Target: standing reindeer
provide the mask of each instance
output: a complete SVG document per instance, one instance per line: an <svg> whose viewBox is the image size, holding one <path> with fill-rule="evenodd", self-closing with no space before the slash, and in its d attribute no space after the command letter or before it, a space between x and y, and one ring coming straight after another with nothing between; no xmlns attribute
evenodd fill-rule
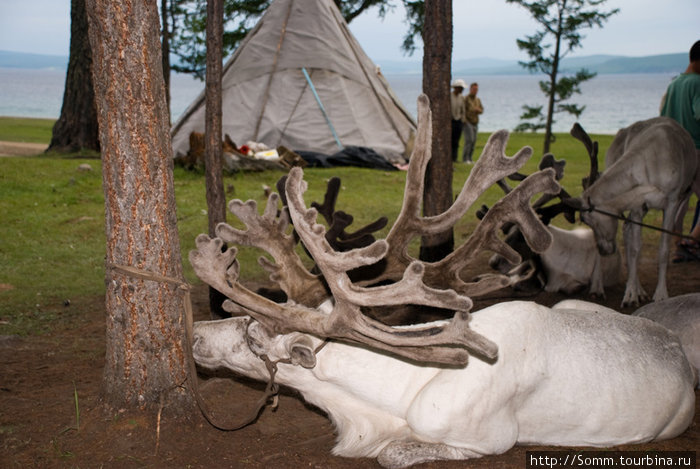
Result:
<svg viewBox="0 0 700 469"><path fill-rule="evenodd" d="M382 466L395 468L438 459L463 459L504 452L515 443L606 446L672 438L686 429L694 414L693 374L677 341L666 329L643 319L607 312L556 310L526 302L503 303L472 314L470 295L508 286L513 280L498 274L469 283L459 273L485 249L497 252L517 263L519 256L496 235L501 223L516 222L535 250L546 250L550 236L528 203L537 192L556 193L559 188L550 169L530 176L489 210L465 244L441 262L425 263L412 258L406 249L412 237L443 231L457 222L485 189L520 167L532 152L525 148L509 159L504 153L508 132L493 134L452 208L436 217L420 217L425 169L430 158L431 122L427 98L421 95L418 102L418 133L407 177L403 206L387 238L347 252L335 251L327 241L325 227L316 223L317 210L307 209L302 196L306 188L300 168L292 169L285 187L289 216L298 234L322 274L310 274L295 254L293 237L287 233L286 211L277 217L277 194L270 195L264 214L259 216L254 202L232 201L228 208L246 224L246 231L220 223L215 239L200 234L189 257L198 277L229 297L224 309L246 316L194 324L193 355L199 365L209 368L226 367L254 379L265 379L270 369L277 368L276 381L296 388L309 401L327 412L339 432L334 454L350 457L377 457ZM290 300L280 305L255 294L239 283L235 248L222 252L223 243L259 246L275 258L262 263ZM363 313L370 308L386 309L405 304L432 306L455 312L453 319L395 328L369 318ZM348 272L367 265L383 265L384 271L373 279L352 281ZM630 367L630 362L644 363L643 367Z"/></svg>
<svg viewBox="0 0 700 469"><path fill-rule="evenodd" d="M663 228L658 253L658 282L653 298L655 302L668 297L666 278L669 255L669 233L682 219L698 164L692 137L675 121L666 117L659 117L635 123L619 131L606 154L606 169L602 174L597 171L597 152L591 139L580 126L576 125L571 133L585 144L591 156L591 175L584 182L584 191L576 203L581 212L581 220L593 229L599 252L604 256L616 252L617 217L629 210L623 231L628 276L622 306L635 305L648 297L639 280L637 269L641 247L641 221L650 207L663 210Z"/></svg>

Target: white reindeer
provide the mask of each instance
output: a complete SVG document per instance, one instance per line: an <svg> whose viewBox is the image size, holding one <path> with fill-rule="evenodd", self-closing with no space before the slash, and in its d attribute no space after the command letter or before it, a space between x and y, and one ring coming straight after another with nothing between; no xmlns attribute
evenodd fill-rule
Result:
<svg viewBox="0 0 700 469"><path fill-rule="evenodd" d="M698 373L700 373L700 293L691 293L677 296L647 304L633 312L632 315L648 319L664 327L677 336L690 365L694 368L696 377L696 387L700 387L700 381L697 381ZM579 300L570 299L559 302L552 307L556 309L570 309L615 312L613 310L601 305Z"/></svg>
<svg viewBox="0 0 700 469"><path fill-rule="evenodd" d="M563 213L570 222L574 222L574 214L569 206L563 202L545 205L556 197L564 201L570 197L563 188L558 195L544 195L534 202L533 206L550 233L552 241L548 248L539 254L532 251L517 225L510 226L506 231L505 242L521 255L524 261L532 264L535 271L534 275L520 284L515 285L516 289L528 288L534 281L538 289L543 287L548 292L559 291L570 294L587 287L592 296L603 297L605 287L616 285L621 281L622 263L620 252L616 252L608 256L601 256L597 248L593 231L587 227L579 227L572 229L562 229L550 224L551 219ZM539 169L554 168L557 180L561 180L564 175L565 160L556 160L552 154L545 154L539 165ZM494 254L489 260L490 267L502 273L510 272L516 266L499 254ZM504 179L497 182L507 195L512 189ZM518 173L509 176L509 179L522 180L527 176ZM484 206L476 215L483 213L488 208Z"/></svg>
<svg viewBox="0 0 700 469"><path fill-rule="evenodd" d="M665 300L648 304L635 311L633 315L649 319L660 324L678 335L680 341L684 351L691 365L700 373L700 293L691 293L669 298Z"/></svg>
<svg viewBox="0 0 700 469"><path fill-rule="evenodd" d="M698 163L692 138L677 122L664 116L635 123L619 131L606 154L606 170L599 176L592 172L589 184L580 197L581 220L594 230L598 249L602 255L612 254L616 249L617 218L613 217L629 210L629 223L625 223L623 231L628 275L622 306L636 305L648 296L640 284L637 268L641 247L641 220L649 208L663 209L663 229L669 231L678 225L677 220L682 217L681 208L686 206ZM653 298L656 302L668 297L666 276L669 254L669 234L665 231L661 236L658 254L658 282Z"/></svg>
<svg viewBox="0 0 700 469"><path fill-rule="evenodd" d="M676 338L664 328L647 320L608 312L556 310L526 302L505 303L471 314L471 296L491 292L519 280L500 275L482 276L474 283L459 275L487 249L517 264L521 257L495 234L503 223L517 223L534 252L544 252L552 238L529 204L536 193L559 193L552 169L532 174L490 209L466 241L441 261L426 263L413 258L408 249L412 237L432 236L453 226L485 190L498 180L517 171L532 153L527 147L512 157L506 156L507 131L493 133L453 206L435 217L420 217L425 173L430 154L432 125L427 97L418 99L418 132L408 171L402 209L386 238L344 252L333 248L327 237L336 230L317 223L317 209L308 209L302 197L306 189L301 168L292 168L285 183L286 210L278 211L278 194L271 194L261 216L254 201L232 201L228 208L246 225L244 230L220 223L213 239L201 234L188 258L198 276L228 298L223 307L244 317L195 324L192 355L201 367L226 367L256 379L266 379L264 358L278 362L277 382L297 388L308 401L327 411L338 431L337 455L377 457L385 467L400 467L437 459L461 459L504 452L515 443L604 446L671 438L684 431L692 419L694 410L693 374ZM250 291L240 281L236 245L256 246L270 254L259 261L289 300L277 304ZM426 306L455 315L451 319L397 328L370 317L387 318L387 311L412 305ZM296 239L288 229L289 220L321 274L312 274L297 256ZM322 339L328 344L319 350Z"/></svg>
<svg viewBox="0 0 700 469"><path fill-rule="evenodd" d="M298 390L306 400L324 410L337 428L337 443L332 453L347 457L376 457L384 467L396 468L438 459L464 459L503 453L515 444L605 447L673 438L686 430L694 415L693 374L676 337L652 321L602 310L594 305L586 310L552 309L528 302L507 302L471 314L470 327L498 345L498 359L489 360L474 356L464 367L427 366L347 343L331 342L314 355L321 340L311 335L296 333L276 336L246 317L195 323L193 352L198 365L208 368L227 368L256 380L269 378L261 354L272 360L291 358L292 364L279 363L276 381Z"/></svg>
<svg viewBox="0 0 700 469"><path fill-rule="evenodd" d="M547 275L547 283L544 290L550 292L561 291L565 293L570 293L587 286L591 295L598 296L604 296L604 287L612 286L620 283L622 270L621 258L618 252L608 256L602 256L597 250L593 233L590 229L580 227L570 230L549 226L553 239L552 246L541 254L541 261Z"/></svg>
<svg viewBox="0 0 700 469"><path fill-rule="evenodd" d="M542 276L537 274L538 288L544 287L547 292L562 292L570 295L586 287L591 295L603 297L605 288L620 283L622 273L622 260L618 251L608 256L601 256L596 245L593 231L586 227L579 227L569 230L550 225L546 226L552 237L552 243L545 251L539 254L532 253L516 226L504 239L512 247L527 261L541 264ZM510 272L515 266L498 254L494 254L489 260L489 266L502 273Z"/></svg>

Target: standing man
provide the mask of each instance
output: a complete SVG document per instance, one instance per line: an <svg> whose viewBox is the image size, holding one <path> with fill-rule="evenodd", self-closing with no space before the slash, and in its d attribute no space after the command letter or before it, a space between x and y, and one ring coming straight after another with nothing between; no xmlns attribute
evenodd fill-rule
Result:
<svg viewBox="0 0 700 469"><path fill-rule="evenodd" d="M670 117L677 121L686 129L693 139L698 157L698 163L700 164L700 41L696 41L690 49L689 58L689 64L685 72L674 79L668 86L660 115ZM673 262L681 262L685 260L700 260L700 224L697 223L700 204L700 201L696 207L692 230L690 234L693 239L684 239L677 243L676 253L673 257ZM700 197L700 165L695 174L695 180L693 184L693 191Z"/></svg>
<svg viewBox="0 0 700 469"><path fill-rule="evenodd" d="M450 95L451 101L451 150L453 162L457 162L459 141L461 136L465 110L463 91L466 87L466 83L460 79L455 79L452 84L452 91Z"/></svg>
<svg viewBox="0 0 700 469"><path fill-rule="evenodd" d="M483 106L479 98L476 96L478 92L478 84L475 82L470 84L469 93L465 98L464 129L465 140L462 157L463 162L467 162L469 164L473 164L472 157L477 137L479 115L483 113Z"/></svg>

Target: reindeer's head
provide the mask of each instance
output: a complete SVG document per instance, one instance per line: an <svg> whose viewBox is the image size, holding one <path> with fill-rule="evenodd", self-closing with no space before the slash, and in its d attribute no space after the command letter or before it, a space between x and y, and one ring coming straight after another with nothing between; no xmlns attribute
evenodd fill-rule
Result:
<svg viewBox="0 0 700 469"><path fill-rule="evenodd" d="M251 320L247 317L237 317L214 321L204 321L196 322L193 327L193 341L192 346L194 359L197 364L207 369L228 368L247 376L263 379L265 370L264 364L250 349L246 340L247 330Z"/></svg>
<svg viewBox="0 0 700 469"><path fill-rule="evenodd" d="M208 369L225 368L251 378L265 380L268 372L263 357L267 357L271 361L288 360L292 364L311 369L315 364L314 350L320 340L309 335L296 332L282 335L273 333L258 322L246 316L215 321L202 321L194 324L193 333L193 357L198 365Z"/></svg>
<svg viewBox="0 0 700 469"><path fill-rule="evenodd" d="M581 213L580 217L582 222L591 227L594 233L595 238L599 253L604 256L610 255L616 252L616 236L618 228L618 222L616 218L594 211L594 207L589 199L586 198L586 192L584 192L580 206Z"/></svg>
<svg viewBox="0 0 700 469"><path fill-rule="evenodd" d="M589 226L593 229L599 253L604 256L613 254L616 250L617 219L595 211L595 205L591 199L590 195L596 182L600 179L601 173L598 168L598 142L592 140L587 133L579 123L575 123L570 132L573 137L581 141L584 145L589 156L590 166L589 175L582 180L584 191L580 199L573 199L567 202L581 212L581 221Z"/></svg>

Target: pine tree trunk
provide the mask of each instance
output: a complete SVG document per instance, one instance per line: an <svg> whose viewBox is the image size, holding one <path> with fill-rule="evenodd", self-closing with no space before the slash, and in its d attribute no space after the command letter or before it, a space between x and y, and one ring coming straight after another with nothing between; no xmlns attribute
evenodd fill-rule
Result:
<svg viewBox="0 0 700 469"><path fill-rule="evenodd" d="M205 175L206 195L208 214L208 230L211 237L216 237L215 229L218 224L226 221L226 202L223 182L222 115L223 21L223 0L207 0L207 27L206 31L207 51L206 74L205 143ZM213 319L229 316L222 308L222 303L227 297L209 286L210 311Z"/></svg>
<svg viewBox="0 0 700 469"><path fill-rule="evenodd" d="M432 157L427 169L424 193L424 215L429 216L437 215L447 210L453 202L452 189L453 169L451 155L451 133L450 92L452 43L452 0L426 0L423 36L424 47L423 70L423 92L430 98L433 126ZM420 253L420 259L427 261L440 260L453 251L454 245L453 231L451 229L443 233L422 238Z"/></svg>
<svg viewBox="0 0 700 469"><path fill-rule="evenodd" d="M181 281L183 276L176 220L171 148L159 39L157 0L125 3L108 0L86 0L94 62L95 93L100 124L107 241L106 266L107 351L102 393L105 403L114 408L138 409L154 412L163 404L170 415L190 415L196 406L192 392L186 386L190 362L185 333L183 291L176 285L155 279L144 279L125 273L114 266L128 266Z"/></svg>
<svg viewBox="0 0 700 469"><path fill-rule="evenodd" d="M215 229L218 224L226 221L226 204L223 184L222 115L222 60L223 38L223 0L207 0L207 56L206 79L205 138L205 160L206 194L208 213L208 227L210 236L216 236Z"/></svg>
<svg viewBox="0 0 700 469"><path fill-rule="evenodd" d="M161 17L162 29L161 33L162 49L162 65L164 78L166 101L168 108L168 114L170 117L171 93L170 78L171 70L169 57L170 53L170 38L171 34L169 22L170 18L169 0L161 0Z"/></svg>
<svg viewBox="0 0 700 469"><path fill-rule="evenodd" d="M69 63L66 78L61 114L53 128L52 137L48 150L59 152L74 152L83 149L99 151L98 126L93 85L92 69L92 57L88 37L88 24L85 6L85 0L71 0L71 34Z"/></svg>

